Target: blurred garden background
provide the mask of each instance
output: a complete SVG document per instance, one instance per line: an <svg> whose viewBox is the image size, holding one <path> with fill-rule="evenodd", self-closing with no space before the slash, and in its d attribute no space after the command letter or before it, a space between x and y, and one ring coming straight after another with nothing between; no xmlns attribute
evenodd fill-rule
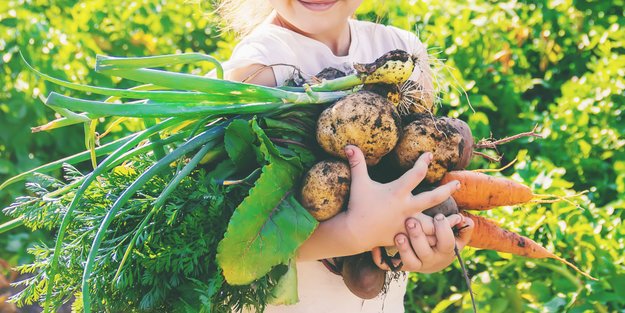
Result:
<svg viewBox="0 0 625 313"><path fill-rule="evenodd" d="M392 25L418 33L434 57L441 60L445 67L438 67L445 80L439 112L467 120L477 138L501 137L531 130L535 125L546 138L538 140L523 139L501 147L502 164L518 160L501 174L525 183L541 194L569 195L588 190L587 194L576 199L579 206L566 202L502 208L485 213L510 229L530 237L600 280L589 281L555 260L536 260L467 248L463 253L481 312L625 312L625 123L625 1L540 0L536 1L433 1L365 0L357 13L358 18ZM70 81L99 86L131 87L132 83L93 72L96 55L141 56L199 51L226 61L236 43L235 35L221 32L210 3L157 0L56 0L6 0L0 3L0 181L47 162L85 150L84 132L80 125L31 135L30 128L54 119L54 112L43 105L41 99L52 91L70 95L69 91L36 78L21 62L18 50L40 71ZM442 272L428 275L412 274L406 299L407 312L471 312L470 299L459 267L457 263ZM26 249L34 243L42 242L52 244L55 234L19 227L0 235L0 258L12 266L32 261ZM22 182L0 190L0 207L6 207L24 191ZM107 140L118 138L138 126L131 121L116 128ZM200 74L210 71L210 65L176 66L177 70ZM499 166L476 160L472 166L478 168ZM9 288L0 285L0 304ZM11 278L11 273L0 264L1 275ZM11 219L0 214L0 225ZM88 98L103 99L95 95L81 95Z"/></svg>

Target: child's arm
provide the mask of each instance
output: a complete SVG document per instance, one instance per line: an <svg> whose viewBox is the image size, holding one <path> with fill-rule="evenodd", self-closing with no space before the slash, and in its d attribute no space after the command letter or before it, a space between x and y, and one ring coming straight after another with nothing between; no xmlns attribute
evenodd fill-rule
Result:
<svg viewBox="0 0 625 313"><path fill-rule="evenodd" d="M275 76L272 68L261 64L253 64L248 66L240 67L230 70L225 73L225 79L235 81L242 81L247 83L251 83L264 86L273 87L277 86Z"/></svg>
<svg viewBox="0 0 625 313"><path fill-rule="evenodd" d="M345 150L351 167L352 177L348 210L327 221L321 223L311 236L300 248L298 252L298 260L315 260L338 256L351 255L371 250L373 247L394 245L393 237L405 230L404 221L410 217L446 200L459 186L458 182L454 181L430 191L415 196L410 192L423 180L431 159L431 153L423 154L416 163L414 167L397 180L386 184L377 183L369 178L365 161L362 152L356 146L348 146Z"/></svg>

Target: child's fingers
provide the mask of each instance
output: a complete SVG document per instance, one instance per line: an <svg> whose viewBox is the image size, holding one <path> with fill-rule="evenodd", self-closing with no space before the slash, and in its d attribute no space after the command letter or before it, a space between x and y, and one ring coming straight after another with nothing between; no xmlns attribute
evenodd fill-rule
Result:
<svg viewBox="0 0 625 313"><path fill-rule="evenodd" d="M435 229L436 231L437 241L438 239L436 248L438 252L444 253L446 254L453 253L455 245L455 239L453 231L447 219L443 214L437 214L434 219Z"/></svg>
<svg viewBox="0 0 625 313"><path fill-rule="evenodd" d="M464 219L462 215L458 214L453 214L446 217L449 223L452 228L462 223Z"/></svg>
<svg viewBox="0 0 625 313"><path fill-rule="evenodd" d="M359 183L370 180L368 173L364 155L360 149L356 146L352 145L347 145L344 150L349 162L351 170L352 184L352 188Z"/></svg>
<svg viewBox="0 0 625 313"><path fill-rule="evenodd" d="M435 226L434 228L433 218L429 216L422 213L420 213L412 216L412 218L414 218L418 220L422 227L424 233L429 236L434 236L435 234Z"/></svg>
<svg viewBox="0 0 625 313"><path fill-rule="evenodd" d="M399 192L402 194L406 194L411 193L414 188L418 186L425 177L428 167L432 160L433 156L431 152L426 152L421 155L415 163L413 167L403 174L400 178L395 181L397 190Z"/></svg>
<svg viewBox="0 0 625 313"><path fill-rule="evenodd" d="M426 235L423 230L421 224L416 220L411 218L406 221L406 226L412 247L417 257L421 260L429 260L434 255L434 251L431 246Z"/></svg>
<svg viewBox="0 0 625 313"><path fill-rule="evenodd" d="M421 261L417 256L413 250L412 246L405 234L398 234L395 238L396 245L398 249L400 256L404 266L404 268L408 268L412 271L419 271L423 265Z"/></svg>
<svg viewBox="0 0 625 313"><path fill-rule="evenodd" d="M427 236L426 236L429 246L432 247L436 246L438 241L435 235L429 235Z"/></svg>
<svg viewBox="0 0 625 313"><path fill-rule="evenodd" d="M371 250L372 258L375 264L381 269L386 271L390 271L391 270L382 257L382 247L377 247Z"/></svg>
<svg viewBox="0 0 625 313"><path fill-rule="evenodd" d="M458 249L463 249L470 240L475 225L472 219L470 218L465 218L463 224L461 224L457 240Z"/></svg>
<svg viewBox="0 0 625 313"><path fill-rule="evenodd" d="M424 192L419 194L412 197L412 201L415 208L419 208L419 211L414 213L421 212L426 209L432 207L441 203L449 198L453 193L459 189L460 185L458 181L455 180L448 183L438 187L430 191Z"/></svg>

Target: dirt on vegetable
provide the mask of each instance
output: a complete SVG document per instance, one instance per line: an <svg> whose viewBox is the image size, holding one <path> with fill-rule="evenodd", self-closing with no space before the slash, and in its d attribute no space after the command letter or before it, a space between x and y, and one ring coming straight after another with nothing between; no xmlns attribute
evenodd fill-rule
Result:
<svg viewBox="0 0 625 313"><path fill-rule="evenodd" d="M334 216L346 208L350 187L351 174L349 165L345 161L337 160L325 160L316 164L305 174L300 194L300 202L317 221L324 221Z"/></svg>
<svg viewBox="0 0 625 313"><path fill-rule="evenodd" d="M464 138L457 128L448 123L444 120L434 118L427 114L416 114L410 117L413 120L403 127L402 136L393 152L400 166L406 170L412 167L418 158L425 152L430 152L434 155L425 178L426 182L433 183L439 181L450 170L456 168L464 157L462 154L465 150L466 143Z"/></svg>
<svg viewBox="0 0 625 313"><path fill-rule="evenodd" d="M382 157L390 152L395 146L399 139L401 120L396 108L386 99L372 92L360 91L343 98L322 112L317 123L317 141L324 150L331 155L345 159L344 147L348 145L356 145L363 151L367 165L376 165Z"/></svg>

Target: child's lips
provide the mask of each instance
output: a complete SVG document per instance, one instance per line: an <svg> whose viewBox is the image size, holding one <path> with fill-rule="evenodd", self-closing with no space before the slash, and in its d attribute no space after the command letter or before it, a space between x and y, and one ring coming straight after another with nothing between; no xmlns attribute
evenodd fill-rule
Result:
<svg viewBox="0 0 625 313"><path fill-rule="evenodd" d="M303 6L310 10L315 11L324 11L330 9L337 1L308 1L298 0Z"/></svg>

